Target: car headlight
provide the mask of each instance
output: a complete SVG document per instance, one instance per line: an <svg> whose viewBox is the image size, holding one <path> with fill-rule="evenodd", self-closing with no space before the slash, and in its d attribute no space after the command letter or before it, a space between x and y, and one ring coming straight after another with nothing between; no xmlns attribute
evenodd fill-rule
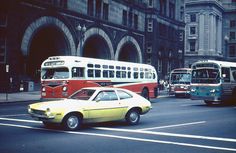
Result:
<svg viewBox="0 0 236 153"><path fill-rule="evenodd" d="M44 87L42 87L42 92L45 92L46 90L46 88Z"/></svg>
<svg viewBox="0 0 236 153"><path fill-rule="evenodd" d="M46 111L46 115L49 116L51 115L51 111L50 108L47 108Z"/></svg>
<svg viewBox="0 0 236 153"><path fill-rule="evenodd" d="M30 114L31 110L30 106L28 106L28 107L28 111Z"/></svg>
<svg viewBox="0 0 236 153"><path fill-rule="evenodd" d="M61 89L65 92L66 92L68 88L65 86Z"/></svg>

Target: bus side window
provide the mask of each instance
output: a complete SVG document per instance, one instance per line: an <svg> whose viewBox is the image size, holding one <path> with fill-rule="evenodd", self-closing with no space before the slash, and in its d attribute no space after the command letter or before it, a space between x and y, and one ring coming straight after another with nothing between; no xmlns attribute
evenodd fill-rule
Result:
<svg viewBox="0 0 236 153"><path fill-rule="evenodd" d="M84 68L77 67L73 67L72 70L72 77L84 77Z"/></svg>
<svg viewBox="0 0 236 153"><path fill-rule="evenodd" d="M133 75L134 79L138 79L138 72L134 72Z"/></svg>
<svg viewBox="0 0 236 153"><path fill-rule="evenodd" d="M94 77L94 74L93 69L88 69L87 74L88 77Z"/></svg>
<svg viewBox="0 0 236 153"><path fill-rule="evenodd" d="M108 70L103 70L103 76L104 78L108 78Z"/></svg>
<svg viewBox="0 0 236 153"><path fill-rule="evenodd" d="M95 77L97 78L101 77L101 70L95 70Z"/></svg>
<svg viewBox="0 0 236 153"><path fill-rule="evenodd" d="M230 82L230 68L228 68L222 67L222 75L224 82Z"/></svg>
<svg viewBox="0 0 236 153"><path fill-rule="evenodd" d="M232 77L233 75L233 81L236 82L236 67L231 67Z"/></svg>

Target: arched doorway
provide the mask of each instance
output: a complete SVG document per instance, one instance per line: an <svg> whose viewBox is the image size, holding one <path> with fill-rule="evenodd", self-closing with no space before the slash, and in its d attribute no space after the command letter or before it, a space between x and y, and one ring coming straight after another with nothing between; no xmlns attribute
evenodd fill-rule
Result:
<svg viewBox="0 0 236 153"><path fill-rule="evenodd" d="M121 49L118 57L118 60L121 61L133 62L138 63L140 62L139 59L138 55L137 50L133 44L128 42L129 43L124 44Z"/></svg>
<svg viewBox="0 0 236 153"><path fill-rule="evenodd" d="M85 57L97 58L104 59L111 59L111 54L109 50L109 47L106 41L99 35L94 35L90 37L85 41L83 48L81 49L82 51L82 56Z"/></svg>
<svg viewBox="0 0 236 153"><path fill-rule="evenodd" d="M40 68L41 64L44 60L50 56L67 55L68 55L69 47L64 34L58 27L51 25L51 27L50 25L39 28L32 37L32 39L29 45L29 50L28 55L26 58L26 75L28 76L35 81L39 81L40 79Z"/></svg>

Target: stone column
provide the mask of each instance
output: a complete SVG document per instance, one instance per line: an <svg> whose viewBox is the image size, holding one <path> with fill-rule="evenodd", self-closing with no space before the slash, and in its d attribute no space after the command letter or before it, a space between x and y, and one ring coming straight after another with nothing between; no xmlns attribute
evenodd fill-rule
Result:
<svg viewBox="0 0 236 153"><path fill-rule="evenodd" d="M220 54L224 53L222 51L222 19L220 16L218 19L218 31L217 35L218 33L217 38L217 52Z"/></svg>
<svg viewBox="0 0 236 153"><path fill-rule="evenodd" d="M204 15L202 11L199 15L199 38L198 36L199 44L199 52L203 52L204 50Z"/></svg>
<svg viewBox="0 0 236 153"><path fill-rule="evenodd" d="M209 30L210 34L208 35L210 36L209 41L210 39L209 46L209 51L212 52L215 50L215 36L216 38L215 33L215 21L214 23L215 19L215 15L214 17L213 13L210 13L209 18L210 16L210 21Z"/></svg>

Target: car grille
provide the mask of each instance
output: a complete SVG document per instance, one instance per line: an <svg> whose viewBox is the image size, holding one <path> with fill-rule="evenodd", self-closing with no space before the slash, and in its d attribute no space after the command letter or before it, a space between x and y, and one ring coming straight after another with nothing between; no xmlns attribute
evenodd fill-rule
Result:
<svg viewBox="0 0 236 153"><path fill-rule="evenodd" d="M43 115L45 115L45 111L32 109L32 114Z"/></svg>

